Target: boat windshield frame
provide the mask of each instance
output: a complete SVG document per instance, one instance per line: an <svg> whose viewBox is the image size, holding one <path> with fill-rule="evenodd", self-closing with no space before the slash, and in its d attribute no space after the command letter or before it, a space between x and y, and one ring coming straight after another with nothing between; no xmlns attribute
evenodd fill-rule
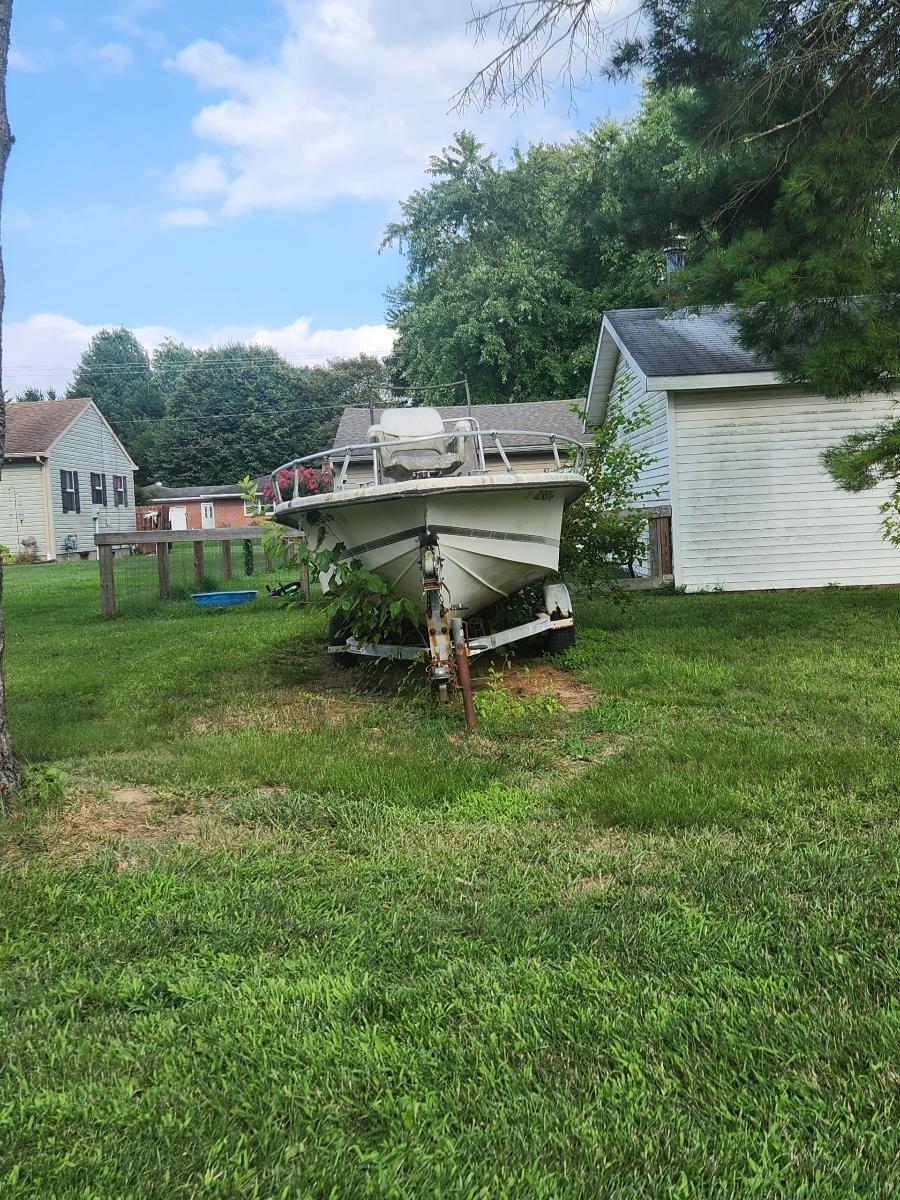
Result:
<svg viewBox="0 0 900 1200"><path fill-rule="evenodd" d="M270 475L276 506L306 497L299 489L300 469L318 465L331 468L334 493L343 492L347 486L347 476L351 463L369 460L372 470L370 480L354 481L353 489L400 482L385 478L381 465L381 450L388 449L391 453L435 443L434 433L407 438L392 438L387 442L368 441L350 444L294 459L276 468ZM475 417L457 417L443 420L444 436L473 440L475 452L475 469L445 476L440 472L417 472L411 482L425 478L454 478L491 474L486 464L485 439L490 439L507 473L516 473L508 454L509 446L504 447L502 438L535 438L552 449L556 472L579 474L586 458L587 447L577 439L566 435L530 430L481 429ZM294 486L284 495L278 478L286 472L292 476ZM333 463L341 459L340 471L334 471ZM470 429L458 429L462 423L469 423ZM516 452L524 448L517 444Z"/></svg>

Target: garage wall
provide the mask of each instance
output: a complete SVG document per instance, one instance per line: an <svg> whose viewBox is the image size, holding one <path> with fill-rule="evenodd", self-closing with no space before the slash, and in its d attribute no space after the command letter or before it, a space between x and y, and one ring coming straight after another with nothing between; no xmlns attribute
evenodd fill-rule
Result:
<svg viewBox="0 0 900 1200"><path fill-rule="evenodd" d="M619 397L626 414L631 415L642 405L647 415L647 422L627 440L633 448L651 456L648 464L636 479L630 507L643 508L670 503L670 460L668 418L668 394L664 391L648 391L626 358L620 354L614 374L611 394ZM647 577L652 573L649 556L634 563L635 574ZM644 538L649 550L649 527L645 527Z"/></svg>
<svg viewBox="0 0 900 1200"><path fill-rule="evenodd" d="M620 355L614 375L611 395L620 396L624 412L630 416L642 405L647 415L647 423L628 439L631 447L651 455L651 461L636 481L632 503L636 507L648 507L669 502L670 496L667 393L663 391L648 391L624 356Z"/></svg>
<svg viewBox="0 0 900 1200"><path fill-rule="evenodd" d="M891 489L886 485L857 496L840 490L821 465L820 452L850 432L873 426L890 417L895 405L885 397L835 401L783 389L755 389L749 393L674 394L674 466L673 531L676 583L693 590L720 586L730 590L824 586L830 584L900 583L900 550L882 540L879 507Z"/></svg>

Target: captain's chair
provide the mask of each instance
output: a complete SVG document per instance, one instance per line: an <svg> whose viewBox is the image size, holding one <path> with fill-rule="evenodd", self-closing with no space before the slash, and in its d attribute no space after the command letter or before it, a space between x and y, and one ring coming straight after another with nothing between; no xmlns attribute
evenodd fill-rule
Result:
<svg viewBox="0 0 900 1200"><path fill-rule="evenodd" d="M393 480L404 481L422 475L449 475L459 470L465 462L465 440L461 435L470 427L467 421L457 421L455 431L446 431L438 410L427 408L412 409L388 409L383 412L379 423L370 427L366 440L379 444L379 457L382 474ZM413 445L401 448L392 448L392 444L413 438L420 439Z"/></svg>

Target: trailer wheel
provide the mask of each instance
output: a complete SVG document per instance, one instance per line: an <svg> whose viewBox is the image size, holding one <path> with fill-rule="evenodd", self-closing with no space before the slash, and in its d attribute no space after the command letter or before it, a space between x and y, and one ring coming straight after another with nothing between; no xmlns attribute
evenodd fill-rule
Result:
<svg viewBox="0 0 900 1200"><path fill-rule="evenodd" d="M575 629L573 625L556 629L552 629L545 634L544 653L551 655L558 655L575 646Z"/></svg>
<svg viewBox="0 0 900 1200"><path fill-rule="evenodd" d="M338 610L329 619L327 639L329 647L338 646L345 646L349 631L348 623L342 610ZM335 666L341 669L351 669L356 666L356 656L347 652L333 653L329 655Z"/></svg>

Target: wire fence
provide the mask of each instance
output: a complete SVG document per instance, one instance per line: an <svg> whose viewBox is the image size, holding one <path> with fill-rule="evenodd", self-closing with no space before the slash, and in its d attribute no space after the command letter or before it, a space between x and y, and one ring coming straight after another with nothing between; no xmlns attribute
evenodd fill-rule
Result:
<svg viewBox="0 0 900 1200"><path fill-rule="evenodd" d="M226 541L120 544L111 546L114 605L119 616L150 612L170 603L188 602L198 593L246 590L256 590L258 595L267 596L267 590L288 582L301 581L301 567L293 561L289 547L287 562L283 556L273 561L265 552L259 539Z"/></svg>

